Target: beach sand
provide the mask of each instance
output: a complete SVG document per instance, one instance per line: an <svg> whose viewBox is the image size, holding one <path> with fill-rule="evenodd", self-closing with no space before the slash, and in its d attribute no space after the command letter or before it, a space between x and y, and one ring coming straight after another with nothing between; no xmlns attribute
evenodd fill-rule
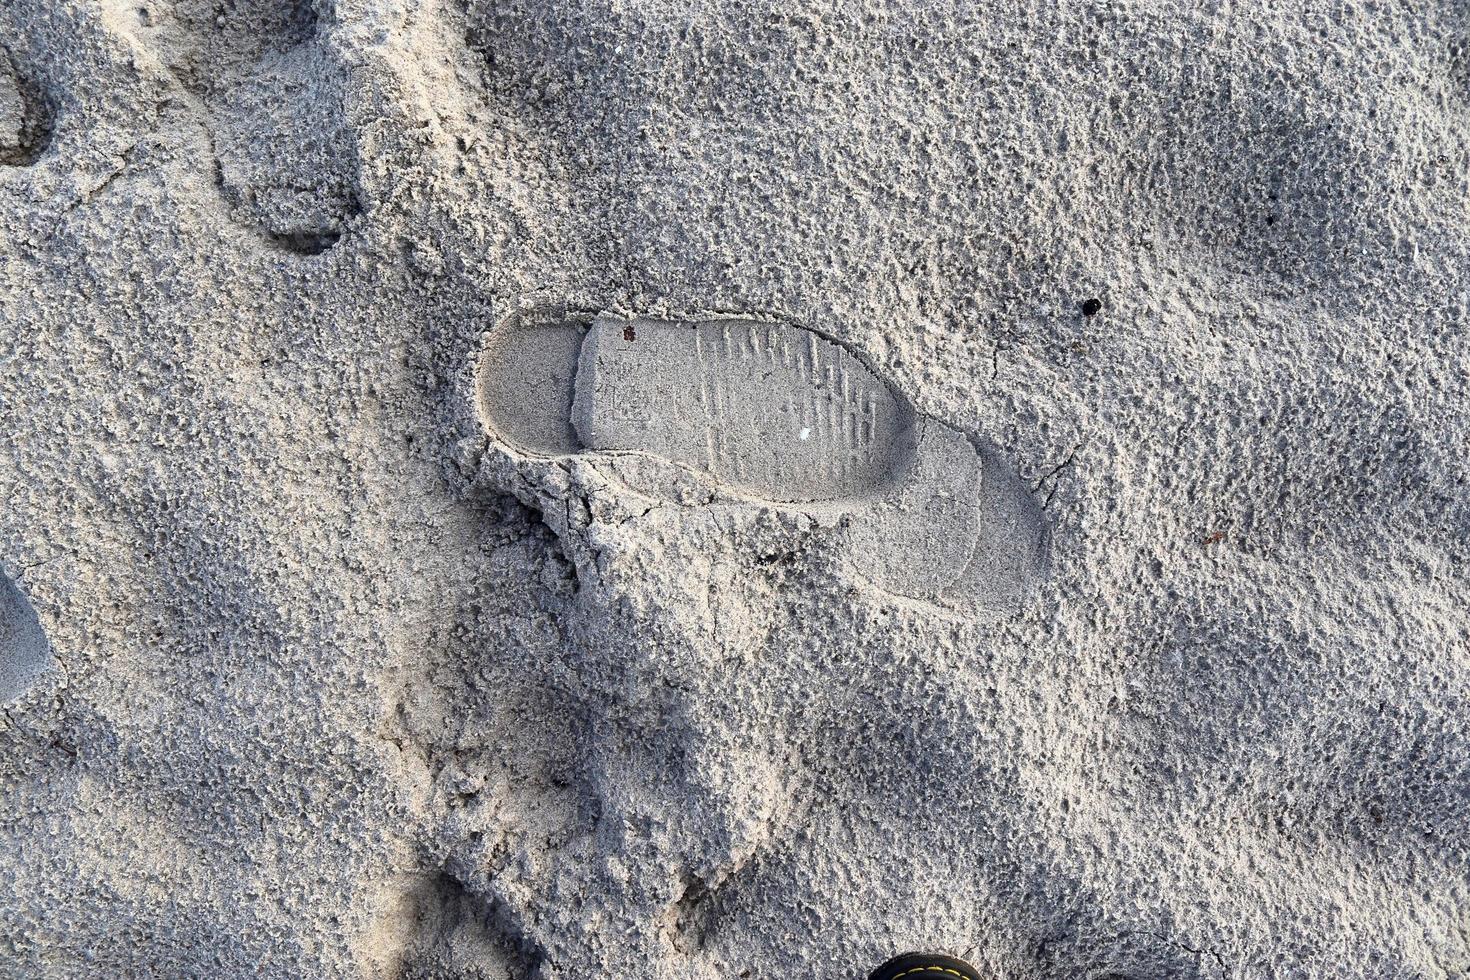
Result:
<svg viewBox="0 0 1470 980"><path fill-rule="evenodd" d="M1470 974L1470 8L1380 2L758 3L741 0L10 0L0 13L0 842L0 977L855 979L900 950L948 951L999 979L1456 978Z"/></svg>

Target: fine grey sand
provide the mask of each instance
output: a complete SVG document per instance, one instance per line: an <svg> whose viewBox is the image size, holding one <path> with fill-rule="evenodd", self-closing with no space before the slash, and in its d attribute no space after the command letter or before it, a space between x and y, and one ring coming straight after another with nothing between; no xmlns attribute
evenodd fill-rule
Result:
<svg viewBox="0 0 1470 980"><path fill-rule="evenodd" d="M1459 978L1470 975L1470 177L1470 9L1451 3L825 3L509 0L10 0L0 23L0 977L765 978L856 980L896 951L948 951L1001 980ZM705 357L723 323L744 327L746 347Z"/></svg>

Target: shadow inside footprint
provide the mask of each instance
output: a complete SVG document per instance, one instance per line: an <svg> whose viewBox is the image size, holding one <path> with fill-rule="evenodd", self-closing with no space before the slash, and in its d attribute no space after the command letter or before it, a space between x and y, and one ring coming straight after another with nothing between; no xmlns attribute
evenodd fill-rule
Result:
<svg viewBox="0 0 1470 980"><path fill-rule="evenodd" d="M34 84L17 69L8 52L0 48L0 165L13 166L26 166L36 161L49 143L51 131L51 115L48 103Z"/></svg>
<svg viewBox="0 0 1470 980"><path fill-rule="evenodd" d="M51 657L49 645L36 614L23 594L6 576L0 573L0 704L8 704L15 701L29 689L36 679L50 665Z"/></svg>
<svg viewBox="0 0 1470 980"><path fill-rule="evenodd" d="M700 474L732 501L799 510L843 528L855 573L888 592L945 601L973 610L1003 612L1018 605L1046 570L1047 535L1040 508L994 453L979 451L963 433L919 413L855 353L815 331L780 322L735 317L701 320L630 319L528 320L503 325L494 333L481 370L481 398L486 424L506 452L528 458L644 456ZM634 488L654 498L661 494L657 482Z"/></svg>
<svg viewBox="0 0 1470 980"><path fill-rule="evenodd" d="M468 892L462 884L446 872L409 876L391 881L382 917L360 941L367 977L400 980L438 980L515 977L530 977L535 967L535 957L524 948L524 941L506 931L482 900Z"/></svg>

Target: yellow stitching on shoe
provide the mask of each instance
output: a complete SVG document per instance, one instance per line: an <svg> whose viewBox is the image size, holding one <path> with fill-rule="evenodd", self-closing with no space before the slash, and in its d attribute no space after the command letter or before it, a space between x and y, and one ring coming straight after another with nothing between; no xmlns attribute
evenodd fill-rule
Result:
<svg viewBox="0 0 1470 980"><path fill-rule="evenodd" d="M894 976L891 980L899 980L910 975L925 972L935 972L947 974L961 978L961 980L972 980L961 972L935 964L912 968Z"/></svg>

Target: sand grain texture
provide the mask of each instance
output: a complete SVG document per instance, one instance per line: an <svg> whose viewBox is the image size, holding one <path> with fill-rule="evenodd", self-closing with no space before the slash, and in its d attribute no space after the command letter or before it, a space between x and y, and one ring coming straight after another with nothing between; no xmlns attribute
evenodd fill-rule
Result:
<svg viewBox="0 0 1470 980"><path fill-rule="evenodd" d="M900 948L948 949L996 978L1457 978L1470 974L1470 462L1470 217L1470 15L1452 3L1001 4L298 0L15 0L0 7L0 695L0 977L766 978L789 972L852 980ZM506 322L686 323L719 315L818 331L914 413L914 488L970 487L973 472L919 452L926 431L974 451L979 490L897 496L891 522L811 505L824 485L681 459L690 442L589 451L575 414L582 341L494 346ZM499 389L526 422L510 434L487 425L486 365L536 383ZM1049 537L1049 577L1013 576L1012 544ZM871 534L926 511L974 532ZM859 465L836 498L872 482Z"/></svg>

